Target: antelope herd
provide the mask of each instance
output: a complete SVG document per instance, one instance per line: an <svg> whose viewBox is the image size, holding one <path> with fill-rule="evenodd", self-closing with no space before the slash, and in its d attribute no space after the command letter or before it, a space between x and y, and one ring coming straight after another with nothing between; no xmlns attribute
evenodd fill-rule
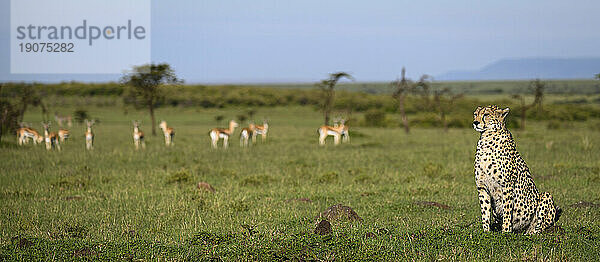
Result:
<svg viewBox="0 0 600 262"><path fill-rule="evenodd" d="M58 132L50 132L51 122L41 122L44 131L43 136L34 129L23 123L17 131L17 145L23 145L28 144L31 139L35 145L44 142L47 150L61 150L60 143L64 143L70 136L70 132L68 129L60 128L65 121L71 127L71 116L60 116L54 114L59 126ZM345 119L334 119L334 126L324 125L318 128L319 140L319 145L323 146L327 137L332 136L334 140L334 144L337 145L341 142L349 142L349 135L348 128L345 124ZM257 125L251 122L248 126L241 129L240 136L240 147L249 147L249 141L256 142L256 138L260 135L263 142L266 142L269 129L268 121L264 120L262 125ZM229 138L233 135L235 130L239 125L236 121L231 120L227 128L213 128L208 133L211 141L211 145L214 149L218 148L218 142L223 139L222 148L228 148ZM146 148L144 132L140 128L140 122L136 120L132 120L133 131L132 135L135 149L137 150ZM96 120L85 120L86 126L85 136L86 150L93 150L95 134L92 129ZM175 134L174 128L168 126L166 121L162 120L159 125L164 135L165 142L165 146L169 147L174 145L173 141Z"/></svg>

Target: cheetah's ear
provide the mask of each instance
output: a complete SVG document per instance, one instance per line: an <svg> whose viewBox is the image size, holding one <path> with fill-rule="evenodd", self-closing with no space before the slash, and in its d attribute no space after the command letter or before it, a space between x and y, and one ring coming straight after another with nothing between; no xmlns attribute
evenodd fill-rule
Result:
<svg viewBox="0 0 600 262"><path fill-rule="evenodd" d="M507 108L499 110L500 112L501 110L501 116L504 120L507 115L508 115L509 111L509 109L507 106Z"/></svg>

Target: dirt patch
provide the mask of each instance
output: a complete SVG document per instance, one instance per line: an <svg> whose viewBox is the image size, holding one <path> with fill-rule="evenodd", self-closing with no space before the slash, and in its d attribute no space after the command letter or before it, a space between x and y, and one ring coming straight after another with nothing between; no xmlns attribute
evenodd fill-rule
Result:
<svg viewBox="0 0 600 262"><path fill-rule="evenodd" d="M11 239L13 243L15 243L16 244L18 248L25 248L29 247L33 245L33 242L24 237L16 236Z"/></svg>
<svg viewBox="0 0 600 262"><path fill-rule="evenodd" d="M365 238L375 238L376 236L376 234L371 232L367 232L366 234L365 232Z"/></svg>
<svg viewBox="0 0 600 262"><path fill-rule="evenodd" d="M450 209L450 206L436 202L430 201L416 201L415 204L418 205L423 206L436 207L442 209Z"/></svg>
<svg viewBox="0 0 600 262"><path fill-rule="evenodd" d="M324 211L319 214L315 219L317 221L323 220L334 221L344 220L351 221L364 221L351 207L345 206L341 204L331 206Z"/></svg>
<svg viewBox="0 0 600 262"><path fill-rule="evenodd" d="M83 257L92 255L96 255L97 253L91 249L87 247L83 247L85 248L78 249L74 251L72 257Z"/></svg>
<svg viewBox="0 0 600 262"><path fill-rule="evenodd" d="M80 200L83 198L80 196L76 195L74 196L68 196L63 199L67 201L74 200Z"/></svg>
<svg viewBox="0 0 600 262"><path fill-rule="evenodd" d="M332 232L332 228L330 222L326 220L321 220L316 227L314 233L320 235L324 235L331 234Z"/></svg>
<svg viewBox="0 0 600 262"><path fill-rule="evenodd" d="M199 182L197 185L197 189L201 190L199 191L214 193L216 192L215 188L211 185L205 182Z"/></svg>
<svg viewBox="0 0 600 262"><path fill-rule="evenodd" d="M594 208L600 208L600 204L596 204L591 202L584 201L580 201L576 203L570 205L570 207L581 208L591 207Z"/></svg>

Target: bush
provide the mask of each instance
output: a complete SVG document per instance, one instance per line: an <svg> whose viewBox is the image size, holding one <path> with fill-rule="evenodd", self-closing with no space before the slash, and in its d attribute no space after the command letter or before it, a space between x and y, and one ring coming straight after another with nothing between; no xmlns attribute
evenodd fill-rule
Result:
<svg viewBox="0 0 600 262"><path fill-rule="evenodd" d="M386 114L383 110L375 109L371 109L365 113L364 116L364 120L365 126L379 127L383 127L387 126L386 123Z"/></svg>
<svg viewBox="0 0 600 262"><path fill-rule="evenodd" d="M81 109L79 109L74 112L74 118L77 123L81 124L85 121L84 120L91 118L90 117L87 112L88 111Z"/></svg>

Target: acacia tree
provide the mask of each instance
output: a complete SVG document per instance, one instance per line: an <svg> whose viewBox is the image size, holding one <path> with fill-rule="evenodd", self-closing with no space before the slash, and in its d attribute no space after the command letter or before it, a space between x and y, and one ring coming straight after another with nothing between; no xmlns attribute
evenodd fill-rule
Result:
<svg viewBox="0 0 600 262"><path fill-rule="evenodd" d="M415 84L414 82L414 86L413 90L420 93L422 98L423 105L423 109L429 111L432 109L430 95L431 82L432 80L431 76L425 74L420 77L420 78Z"/></svg>
<svg viewBox="0 0 600 262"><path fill-rule="evenodd" d="M543 110L543 100L544 92L546 84L545 82L538 79L530 81L529 86L530 91L534 94L534 100L531 104L527 104L523 96L518 94L512 95L512 98L518 100L520 104L521 117L520 124L520 129L525 129L525 124L527 111L537 105L539 111Z"/></svg>
<svg viewBox="0 0 600 262"><path fill-rule="evenodd" d="M543 110L543 99L546 83L542 81L538 78L530 82L529 87L530 85L530 89L534 94L534 101L531 106L537 106L538 110L541 111Z"/></svg>
<svg viewBox="0 0 600 262"><path fill-rule="evenodd" d="M121 83L122 83L130 87L124 98L124 103L133 105L137 108L147 108L150 114L152 125L152 134L156 136L156 121L154 112L164 99L164 95L160 88L165 85L182 83L182 81L178 79L169 64L164 63L162 64L150 64L133 67L132 71L121 78Z"/></svg>
<svg viewBox="0 0 600 262"><path fill-rule="evenodd" d="M336 85L342 78L346 78L350 80L354 80L354 78L349 74L345 72L337 72L329 75L328 79L323 80L316 85L323 91L323 102L321 105L321 109L324 115L324 124L328 125L335 95L335 91L334 89Z"/></svg>
<svg viewBox="0 0 600 262"><path fill-rule="evenodd" d="M404 129L407 134L410 132L410 129L406 115L405 108L405 99L408 93L412 91L413 87L413 84L411 80L407 79L405 75L406 71L403 66L401 74L401 78L394 81L390 84L396 89L392 95L393 98L397 101L399 110L401 115L401 118Z"/></svg>
<svg viewBox="0 0 600 262"><path fill-rule="evenodd" d="M600 80L600 73L595 75L595 79Z"/></svg>

